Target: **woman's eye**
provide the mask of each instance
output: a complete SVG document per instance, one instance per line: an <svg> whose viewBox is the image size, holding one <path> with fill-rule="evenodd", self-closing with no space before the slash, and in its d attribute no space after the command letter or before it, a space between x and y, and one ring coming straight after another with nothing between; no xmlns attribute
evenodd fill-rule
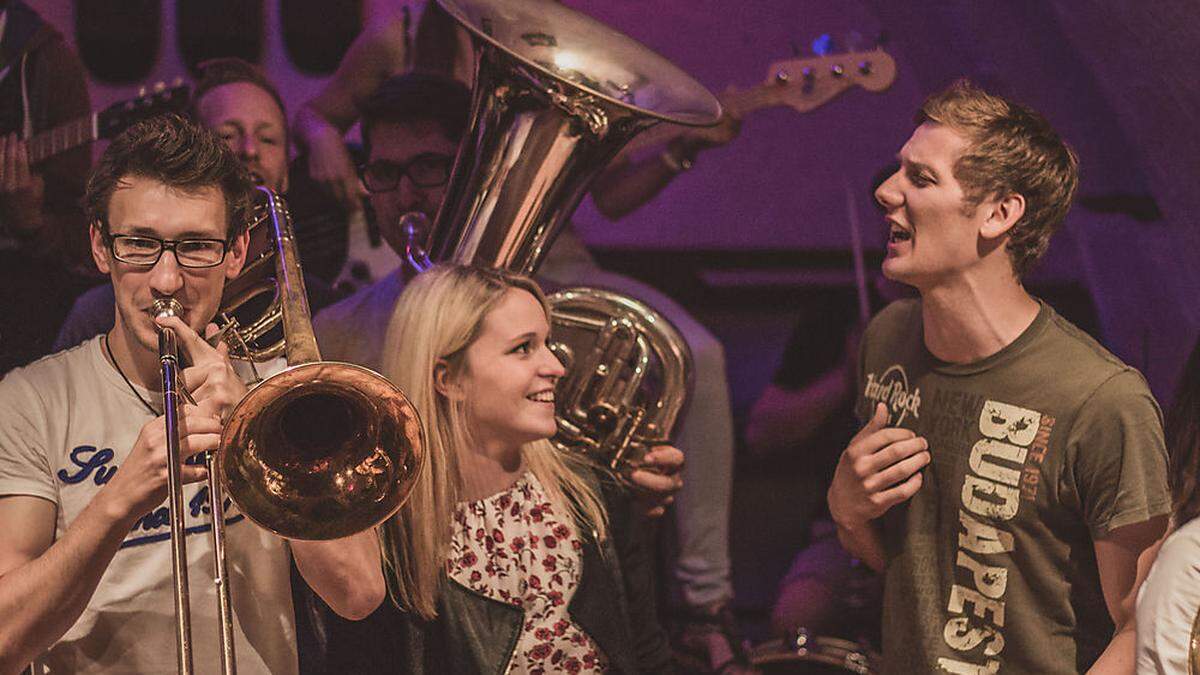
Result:
<svg viewBox="0 0 1200 675"><path fill-rule="evenodd" d="M511 352L514 353L526 354L530 353L531 348L531 344L529 341L525 341L516 346Z"/></svg>

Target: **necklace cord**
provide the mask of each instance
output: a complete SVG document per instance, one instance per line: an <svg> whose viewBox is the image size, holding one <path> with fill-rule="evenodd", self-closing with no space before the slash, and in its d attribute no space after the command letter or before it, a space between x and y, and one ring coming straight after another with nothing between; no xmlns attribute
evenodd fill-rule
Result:
<svg viewBox="0 0 1200 675"><path fill-rule="evenodd" d="M107 335L103 335L102 340L107 354L119 374L130 390L150 413L156 417L162 414L156 410L140 393L125 374L117 361L112 351Z"/></svg>

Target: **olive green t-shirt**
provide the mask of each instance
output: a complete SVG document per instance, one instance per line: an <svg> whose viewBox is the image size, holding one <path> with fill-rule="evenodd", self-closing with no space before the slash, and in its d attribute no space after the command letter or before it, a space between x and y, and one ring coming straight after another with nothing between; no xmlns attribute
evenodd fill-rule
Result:
<svg viewBox="0 0 1200 675"><path fill-rule="evenodd" d="M939 362L924 346L920 300L905 300L887 307L871 324L864 337L856 411L865 420L880 400L889 407L890 422L928 438L932 460L924 470L923 485L911 500L893 508L880 519L887 560L883 619L884 671L890 673L1074 673L1084 671L1100 654L1112 637L1113 625L1102 594L1092 542L1113 529L1168 513L1170 504L1160 412L1142 377L1043 303L1035 320L1018 339L991 357L967 365Z"/></svg>

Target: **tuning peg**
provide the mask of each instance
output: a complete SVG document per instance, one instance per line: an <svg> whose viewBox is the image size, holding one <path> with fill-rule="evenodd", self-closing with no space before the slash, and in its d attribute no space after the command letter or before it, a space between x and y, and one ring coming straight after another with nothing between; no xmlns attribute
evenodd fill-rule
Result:
<svg viewBox="0 0 1200 675"><path fill-rule="evenodd" d="M857 65L857 69L860 74L865 76L870 75L873 71L873 65L870 61L864 60Z"/></svg>
<svg viewBox="0 0 1200 675"><path fill-rule="evenodd" d="M801 88L803 92L808 93L813 90L815 83L815 73L811 67L807 67L802 70L803 79L803 83Z"/></svg>
<svg viewBox="0 0 1200 675"><path fill-rule="evenodd" d="M785 69L779 69L775 74L773 79L775 83L781 85L787 83L790 79L790 75Z"/></svg>
<svg viewBox="0 0 1200 675"><path fill-rule="evenodd" d="M830 71L833 77L841 79L845 74L845 70L841 63L837 63L831 67Z"/></svg>

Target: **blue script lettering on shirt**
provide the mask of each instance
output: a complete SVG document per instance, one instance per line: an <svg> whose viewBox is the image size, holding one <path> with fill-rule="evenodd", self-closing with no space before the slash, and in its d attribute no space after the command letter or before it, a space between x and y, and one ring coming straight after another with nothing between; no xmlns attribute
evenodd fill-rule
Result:
<svg viewBox="0 0 1200 675"><path fill-rule="evenodd" d="M71 450L70 459L78 468L73 474L64 469L59 470L57 474L59 479L68 484L79 484L94 474L93 480L96 486L101 486L108 482L117 470L117 466L109 466L113 459L115 454L113 450L108 448L98 450L95 446L83 445Z"/></svg>
<svg viewBox="0 0 1200 675"><path fill-rule="evenodd" d="M115 456L114 450L108 448L100 449L90 445L81 445L70 452L70 459L77 469L73 474L66 469L60 469L56 475L66 484L79 484L94 474L93 481L95 485L102 486L110 480L117 470L117 466L110 466ZM204 452L185 459L184 463L188 465L205 465Z"/></svg>
<svg viewBox="0 0 1200 675"><path fill-rule="evenodd" d="M171 531L164 531L138 537L129 537L121 544L120 549L123 549L168 540L171 538ZM191 526L185 528L185 532L187 536L202 533L208 533L211 529L211 524L207 523ZM237 514L232 516L226 517L225 521L226 527L235 524L245 519L245 515ZM165 506L162 511L166 511Z"/></svg>
<svg viewBox="0 0 1200 675"><path fill-rule="evenodd" d="M72 450L69 457L76 468L72 471L60 469L56 476L64 483L70 485L83 483L90 477L95 485L102 486L108 482L119 468L113 462L116 453L110 448L99 449L90 445L81 445ZM170 539L170 530L156 532L170 526L169 508L162 506L139 518L133 525L130 536L122 543L121 549ZM192 519L207 518L210 512L207 486L202 486L186 504L188 514ZM185 532L189 535L207 532L212 528L209 522L186 527ZM204 465L204 452L188 458L185 463L191 465ZM226 524L231 525L245 519L241 513L225 517ZM233 508L232 500L227 497L223 500L226 513Z"/></svg>
<svg viewBox="0 0 1200 675"><path fill-rule="evenodd" d="M149 531L169 525L169 506L162 506L141 517L135 522L131 532L144 531ZM210 513L208 494L208 487L203 485L188 502L187 507L191 518L199 518ZM232 500L226 496L224 500L224 508L227 513L233 506ZM232 520L227 516L227 521Z"/></svg>
<svg viewBox="0 0 1200 675"><path fill-rule="evenodd" d="M169 528L170 519L168 506L162 506L136 520L130 534L135 535L141 532L150 532L164 528ZM210 514L208 486L202 486L188 502L187 507L190 517L194 519ZM170 530L145 535L128 537L122 544L121 549L170 539ZM206 532L212 528L210 522L186 527L185 532L189 535ZM245 518L242 514L225 517L225 523L229 525L239 522ZM233 508L232 500L227 497L223 500L226 513Z"/></svg>

